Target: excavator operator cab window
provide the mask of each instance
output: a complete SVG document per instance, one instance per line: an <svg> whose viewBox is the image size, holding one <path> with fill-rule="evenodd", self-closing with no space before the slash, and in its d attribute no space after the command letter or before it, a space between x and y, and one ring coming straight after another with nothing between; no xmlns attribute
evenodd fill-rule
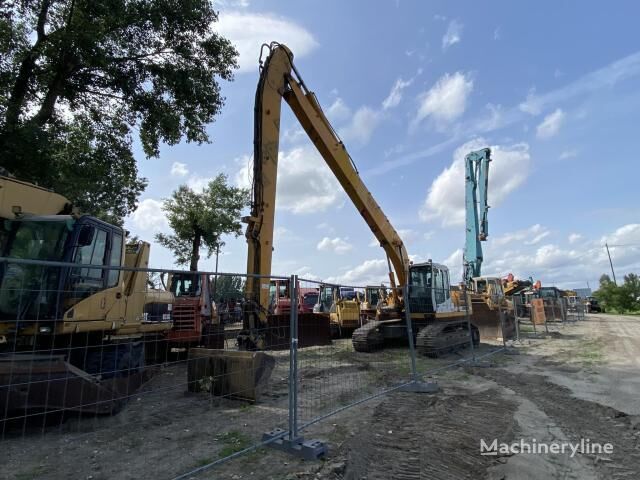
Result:
<svg viewBox="0 0 640 480"><path fill-rule="evenodd" d="M437 305L443 304L448 300L450 295L449 280L448 270L434 267L433 271L434 281L434 286L435 300Z"/></svg>
<svg viewBox="0 0 640 480"><path fill-rule="evenodd" d="M171 292L178 297L196 297L200 295L200 275L184 274L176 275L172 278Z"/></svg>
<svg viewBox="0 0 640 480"><path fill-rule="evenodd" d="M434 312L432 283L433 279L433 273L431 264L412 266L409 277L409 303L411 312L420 313L430 313Z"/></svg>

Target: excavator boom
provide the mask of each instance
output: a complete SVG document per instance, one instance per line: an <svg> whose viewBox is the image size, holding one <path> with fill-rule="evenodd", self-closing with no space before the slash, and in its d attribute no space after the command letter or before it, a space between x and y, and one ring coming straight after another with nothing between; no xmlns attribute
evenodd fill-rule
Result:
<svg viewBox="0 0 640 480"><path fill-rule="evenodd" d="M464 253L464 281L468 286L474 277L480 277L483 258L481 242L486 240L488 236L488 181L489 163L491 159L491 151L489 147L465 155L465 204L466 238Z"/></svg>
<svg viewBox="0 0 640 480"><path fill-rule="evenodd" d="M295 68L291 51L284 45L272 43L269 47L269 54L262 66L256 95L255 114L253 185L251 215L244 220L248 223L246 234L248 245L247 274L270 276L273 242L281 102L283 98L291 108L303 128L383 248L395 272L398 285L405 285L410 261L403 242L361 179L347 150L324 114L313 93L308 90ZM259 298L260 306L265 310L268 304L269 278L250 277L247 282L247 294L253 298ZM256 319L251 319L247 327L252 328L257 325Z"/></svg>

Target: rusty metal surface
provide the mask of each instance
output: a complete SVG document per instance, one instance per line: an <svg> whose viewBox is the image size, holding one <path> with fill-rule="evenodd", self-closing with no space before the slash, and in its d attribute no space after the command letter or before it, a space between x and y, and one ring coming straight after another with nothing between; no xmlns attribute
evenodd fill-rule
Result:
<svg viewBox="0 0 640 480"><path fill-rule="evenodd" d="M503 310L503 322L501 323L500 317L501 311L498 309L491 309L485 302L473 302L473 306L471 319L471 323L478 328L481 340L493 340L502 341L503 337L503 323L504 325L504 333L505 339L515 338L515 322L512 314Z"/></svg>
<svg viewBox="0 0 640 480"><path fill-rule="evenodd" d="M126 377L116 377L104 380L100 380L68 364L62 355L42 355L17 354L0 357L0 420L9 419L16 415L53 413L68 410L85 413L110 414L118 411L138 388L152 376L152 371L135 372Z"/></svg>

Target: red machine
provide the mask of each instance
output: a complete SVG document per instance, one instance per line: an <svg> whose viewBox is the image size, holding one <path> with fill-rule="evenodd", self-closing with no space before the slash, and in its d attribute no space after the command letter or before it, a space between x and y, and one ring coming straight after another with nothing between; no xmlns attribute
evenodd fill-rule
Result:
<svg viewBox="0 0 640 480"><path fill-rule="evenodd" d="M168 288L175 298L173 305L174 324L172 329L166 333L166 337L170 351L184 351L193 346L205 346L211 348L224 348L224 328L217 314L215 305L211 299L210 282L207 275L187 272L169 275Z"/></svg>

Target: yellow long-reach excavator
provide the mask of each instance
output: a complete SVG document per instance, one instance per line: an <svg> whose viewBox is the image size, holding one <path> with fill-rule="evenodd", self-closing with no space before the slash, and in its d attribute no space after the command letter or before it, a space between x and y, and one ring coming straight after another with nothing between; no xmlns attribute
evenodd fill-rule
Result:
<svg viewBox="0 0 640 480"><path fill-rule="evenodd" d="M36 410L50 412L69 410L103 413L113 412L145 379L145 359L172 326L172 306L174 298L170 293L149 288L145 271L108 269L114 267L144 268L148 266L149 244L144 242L126 245L124 229L90 216L75 214L69 201L62 196L32 184L9 177L0 176L0 285L0 418L11 418L12 411Z"/></svg>
<svg viewBox="0 0 640 480"><path fill-rule="evenodd" d="M246 293L249 297L258 299L259 307L247 312L245 316L245 334L255 344L259 331L268 325L267 311L273 242L281 105L284 99L311 140L384 250L388 260L391 289L385 308L379 313L378 318L355 330L352 337L354 348L358 351L372 351L383 347L386 340L408 337L404 317L405 308L409 308L418 347L423 353L433 355L468 344L470 338L464 311L470 303L460 292L450 288L448 267L430 261L412 265L403 242L363 182L346 148L324 114L314 94L307 88L293 62L293 53L285 46L276 42L262 46L269 50L261 69L255 100L254 134L253 197L246 233L248 252ZM408 300L403 293L403 287L408 293ZM477 331L472 327L477 340Z"/></svg>

